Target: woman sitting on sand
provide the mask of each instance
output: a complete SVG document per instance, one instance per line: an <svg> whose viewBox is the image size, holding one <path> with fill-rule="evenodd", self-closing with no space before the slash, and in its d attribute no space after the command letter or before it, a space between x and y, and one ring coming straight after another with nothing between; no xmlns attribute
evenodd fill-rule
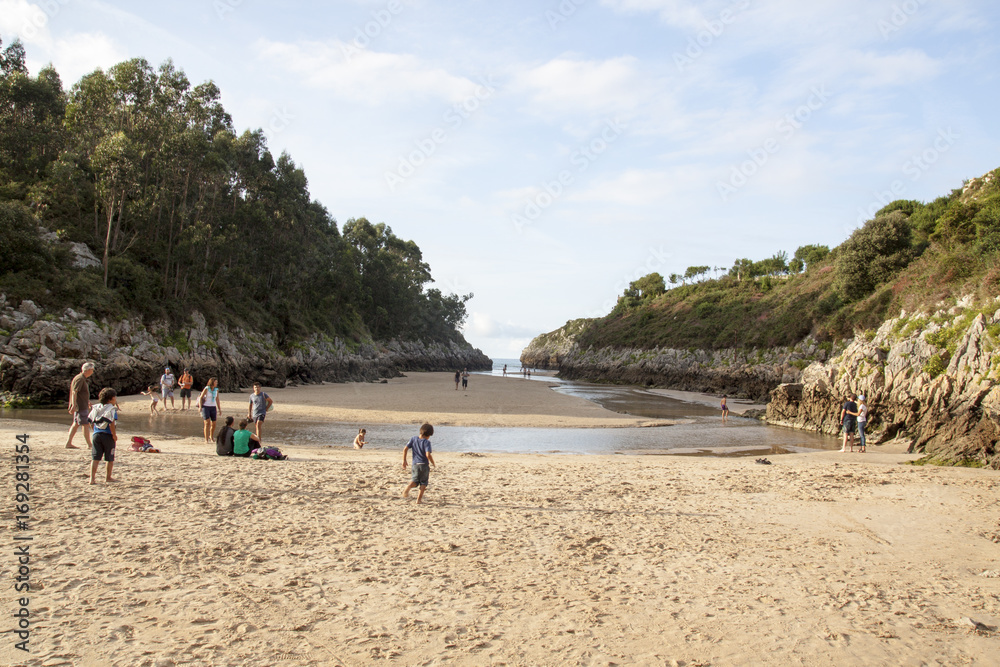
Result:
<svg viewBox="0 0 1000 667"><path fill-rule="evenodd" d="M239 424L239 429L233 434L233 455L239 457L250 457L252 450L259 448L261 444L259 438L253 433L246 429L248 422L245 418Z"/></svg>
<svg viewBox="0 0 1000 667"><path fill-rule="evenodd" d="M365 439L366 433L366 429L362 428L358 430L359 432L354 441L354 449L361 449L368 443Z"/></svg>

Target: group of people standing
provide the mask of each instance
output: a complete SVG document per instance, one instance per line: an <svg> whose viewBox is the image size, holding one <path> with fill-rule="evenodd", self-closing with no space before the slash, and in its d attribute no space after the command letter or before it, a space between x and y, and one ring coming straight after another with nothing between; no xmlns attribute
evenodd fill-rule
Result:
<svg viewBox="0 0 1000 667"><path fill-rule="evenodd" d="M865 396L851 393L847 397L841 409L840 416L840 422L842 427L843 441L841 452L854 451L854 436L856 431L859 437L859 453L866 453L866 436L865 431L868 419L868 409Z"/></svg>
<svg viewBox="0 0 1000 667"><path fill-rule="evenodd" d="M116 424L118 417L117 392L109 386L99 392L98 404L91 404L89 380L95 372L95 364L86 361L81 367L81 372L71 379L68 412L73 416L65 448L80 449L72 443L77 432L82 427L84 438L92 454L91 483L95 483L96 473L101 459L107 461L107 482L113 482L112 472L117 439ZM206 383L197 400L197 405L204 423L203 435L207 444L216 442L218 454L227 451L231 455L250 456L253 449L262 447L263 427L267 412L273 407L273 401L262 389L260 383L255 383L247 405L247 417L239 423L239 430L232 428L235 419L231 415L225 419L226 426L216 438L216 424L221 408L217 378L211 377ZM168 365L160 377L159 386L151 385L143 394L151 397L150 415L166 411L166 401L170 400L172 410L176 409L174 401L174 389L180 387L181 411L190 409L194 379L187 368L178 380ZM157 407L161 399L164 406L161 412ZM254 432L245 428L253 423Z"/></svg>

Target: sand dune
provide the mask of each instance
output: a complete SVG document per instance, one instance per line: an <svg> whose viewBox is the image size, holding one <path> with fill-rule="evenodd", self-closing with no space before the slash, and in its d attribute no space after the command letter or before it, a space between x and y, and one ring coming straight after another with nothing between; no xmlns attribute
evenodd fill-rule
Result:
<svg viewBox="0 0 1000 667"><path fill-rule="evenodd" d="M815 453L771 457L774 466L755 465L752 459L628 456L477 455L439 453L424 505L398 498L408 479L399 452L288 448L289 462L222 459L197 440L158 438L163 455L118 452L120 484L89 486L87 453L64 449L61 427L0 420L0 439L12 454L15 433L28 432L31 447L32 653L25 658L7 637L0 649L0 663L43 665L365 665L374 663L488 665L997 664L1000 617L1000 483L995 472L905 466L908 455ZM291 407L288 395L277 392L281 410L321 411L320 405ZM3 579L10 583L15 562L8 549L0 562ZM6 584L0 597L5 614L15 610L14 590ZM3 506L7 545L13 544L12 503ZM442 414L469 415L449 406Z"/></svg>

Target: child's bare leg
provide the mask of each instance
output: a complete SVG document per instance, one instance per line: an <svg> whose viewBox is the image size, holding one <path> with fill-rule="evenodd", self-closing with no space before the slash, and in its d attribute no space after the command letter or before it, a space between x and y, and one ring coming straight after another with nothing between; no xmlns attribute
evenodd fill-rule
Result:
<svg viewBox="0 0 1000 667"><path fill-rule="evenodd" d="M421 504L423 496L426 490L426 486L421 485L419 488L417 500L417 504Z"/></svg>
<svg viewBox="0 0 1000 667"><path fill-rule="evenodd" d="M413 482L411 482L406 488L403 493L401 497L407 498L409 497L409 493L413 488L417 486L417 484Z"/></svg>
<svg viewBox="0 0 1000 667"><path fill-rule="evenodd" d="M99 466L99 460L92 460L90 484L96 484L96 479L95 481L97 471Z"/></svg>
<svg viewBox="0 0 1000 667"><path fill-rule="evenodd" d="M112 477L112 471L114 463L113 461L108 461L106 468L106 482L116 482L117 480Z"/></svg>

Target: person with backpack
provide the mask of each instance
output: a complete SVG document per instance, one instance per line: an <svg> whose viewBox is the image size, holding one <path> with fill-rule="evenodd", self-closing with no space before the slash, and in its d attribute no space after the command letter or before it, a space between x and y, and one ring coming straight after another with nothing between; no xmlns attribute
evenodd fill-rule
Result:
<svg viewBox="0 0 1000 667"><path fill-rule="evenodd" d="M226 416L225 425L216 438L216 445L217 455L222 456L232 456L234 452L234 435L236 431L232 427L234 420L234 416Z"/></svg>
<svg viewBox="0 0 1000 667"><path fill-rule="evenodd" d="M116 423L118 414L117 409L116 391L108 386L99 393L99 403L92 408L88 416L89 420L93 427L92 448L92 460L90 484L96 484L96 474L102 457L106 462L106 483L112 483L117 481L112 475L117 438Z"/></svg>

